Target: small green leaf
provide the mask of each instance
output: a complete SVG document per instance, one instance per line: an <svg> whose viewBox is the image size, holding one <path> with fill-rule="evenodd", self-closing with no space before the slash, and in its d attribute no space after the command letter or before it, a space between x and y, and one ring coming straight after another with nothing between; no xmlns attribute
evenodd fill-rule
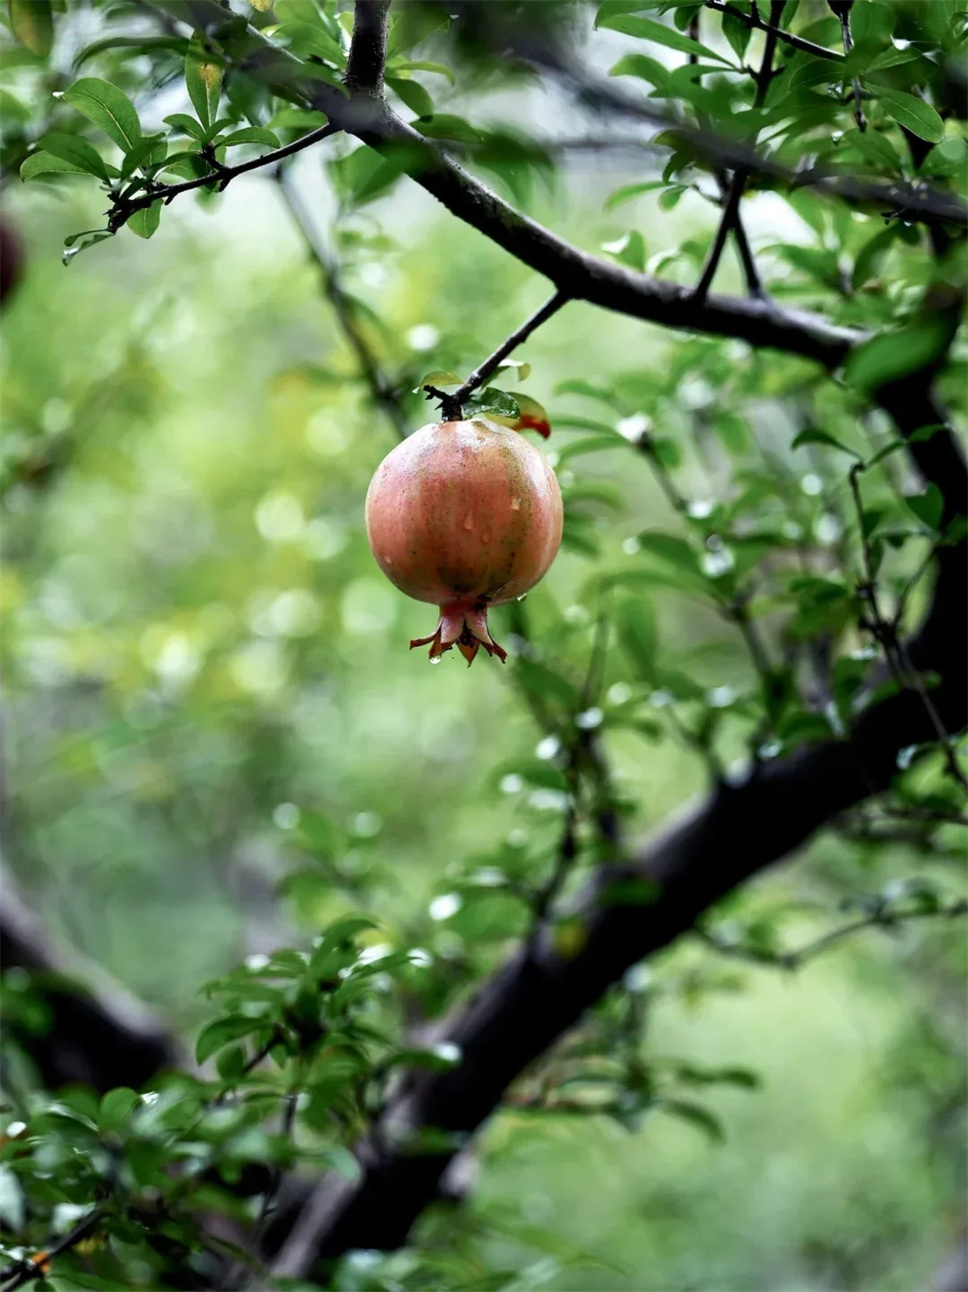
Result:
<svg viewBox="0 0 968 1292"><path fill-rule="evenodd" d="M738 14L731 12L724 12L722 18L722 27L723 33L739 59L743 59L752 34L752 29ZM736 0L737 6L741 8L743 13L748 13L748 4L741 0Z"/></svg>
<svg viewBox="0 0 968 1292"><path fill-rule="evenodd" d="M509 393L494 387L488 387L483 390L475 393L463 404L465 416L471 417L493 413L503 418L517 419L520 415L520 408L516 400Z"/></svg>
<svg viewBox="0 0 968 1292"><path fill-rule="evenodd" d="M106 1093L101 1100L99 1111L99 1126L102 1131L110 1131L119 1129L127 1119L139 1101L139 1097L134 1090L127 1087L118 1087Z"/></svg>
<svg viewBox="0 0 968 1292"><path fill-rule="evenodd" d="M908 507L921 522L933 531L938 530L944 509L944 498L938 485L931 483L923 494L906 496L905 501Z"/></svg>
<svg viewBox="0 0 968 1292"><path fill-rule="evenodd" d="M923 319L906 328L876 336L853 351L845 366L844 377L846 382L866 392L875 391L882 386L927 368L943 354L951 338L951 324L943 315Z"/></svg>
<svg viewBox="0 0 968 1292"><path fill-rule="evenodd" d="M277 135L272 131L264 127L246 127L216 140L219 147L230 147L248 144L261 144L273 149L281 148L281 143Z"/></svg>
<svg viewBox="0 0 968 1292"><path fill-rule="evenodd" d="M432 98L426 89L418 82L408 78L387 76L387 84L410 109L420 118L432 118L434 113L434 106Z"/></svg>
<svg viewBox="0 0 968 1292"><path fill-rule="evenodd" d="M422 394L426 386L433 386L438 388L451 386L458 387L462 384L462 378L452 372L443 370L435 370L425 375L413 390L413 394Z"/></svg>
<svg viewBox="0 0 968 1292"><path fill-rule="evenodd" d="M456 85L456 77L452 70L441 64L435 62L421 61L395 61L392 70L401 72L424 71L442 76L449 81L451 85Z"/></svg>
<svg viewBox="0 0 968 1292"><path fill-rule="evenodd" d="M672 29L653 19L622 14L613 14L598 18L597 25L639 38L653 41L675 50L689 54L700 54L715 61L733 67L731 61L706 46Z"/></svg>
<svg viewBox="0 0 968 1292"><path fill-rule="evenodd" d="M10 28L18 41L40 57L45 58L50 54L53 42L53 20L49 0L8 0L8 9Z"/></svg>
<svg viewBox="0 0 968 1292"><path fill-rule="evenodd" d="M185 59L185 79L190 99L203 126L207 128L215 121L221 92L222 66L210 57L203 38L196 33L192 38Z"/></svg>
<svg viewBox="0 0 968 1292"><path fill-rule="evenodd" d="M42 150L29 155L21 165L20 172L21 180L25 181L41 174L54 173L89 174L89 170L48 152Z"/></svg>
<svg viewBox="0 0 968 1292"><path fill-rule="evenodd" d="M861 461L861 455L826 432L815 428L808 428L796 435L791 445L791 449L796 449L805 445L816 444L834 448Z"/></svg>
<svg viewBox="0 0 968 1292"><path fill-rule="evenodd" d="M609 212L619 205L644 193L650 192L664 187L663 181L648 181L648 182L625 185L613 191L605 201L604 209Z"/></svg>
<svg viewBox="0 0 968 1292"><path fill-rule="evenodd" d="M921 99L905 91L882 89L879 93L879 100L898 124L917 136L934 144L941 143L945 134L944 123L934 108Z"/></svg>
<svg viewBox="0 0 968 1292"><path fill-rule="evenodd" d="M64 92L63 100L79 111L111 138L124 152L128 152L141 139L142 133L140 122L134 104L120 89L100 78L81 78Z"/></svg>
<svg viewBox="0 0 968 1292"><path fill-rule="evenodd" d="M135 212L126 223L127 227L138 236L145 239L149 239L159 227L163 202L159 199L150 205Z"/></svg>
<svg viewBox="0 0 968 1292"><path fill-rule="evenodd" d="M677 1100L663 1100L660 1105L663 1110L688 1122L705 1133L713 1142L724 1142L725 1132L719 1119L708 1109L691 1101Z"/></svg>
<svg viewBox="0 0 968 1292"><path fill-rule="evenodd" d="M434 139L439 138L468 143L479 143L482 139L481 133L466 120L453 114L435 114L413 122L413 127L425 137Z"/></svg>
<svg viewBox="0 0 968 1292"><path fill-rule="evenodd" d="M624 264L640 272L645 272L646 249L644 240L638 231L631 231L622 238L612 242L602 244L602 250Z"/></svg>
<svg viewBox="0 0 968 1292"><path fill-rule="evenodd" d="M203 140L205 133L205 128L192 117L185 113L175 113L164 118L164 122L180 132L188 135L198 140Z"/></svg>
<svg viewBox="0 0 968 1292"><path fill-rule="evenodd" d="M215 1020L204 1027L199 1034L196 1042L195 1053L196 1062L202 1064L215 1053L229 1043L249 1034L265 1025L261 1019L235 1014Z"/></svg>
<svg viewBox="0 0 968 1292"><path fill-rule="evenodd" d="M644 681L654 685L656 680L655 660L657 641L657 630L655 613L650 603L638 600L625 600L618 606L615 616L616 627L621 644L633 668Z"/></svg>

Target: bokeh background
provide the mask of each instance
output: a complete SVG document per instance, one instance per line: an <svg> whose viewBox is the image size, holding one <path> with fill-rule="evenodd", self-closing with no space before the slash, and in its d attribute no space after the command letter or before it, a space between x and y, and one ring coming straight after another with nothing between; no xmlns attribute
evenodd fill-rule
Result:
<svg viewBox="0 0 968 1292"><path fill-rule="evenodd" d="M450 895L469 858L553 838L559 804L520 772L548 758L538 730L495 660L466 669L455 651L436 669L406 642L432 630L434 610L407 601L382 578L367 550L361 510L368 478L396 436L371 400L276 186L259 176L237 181L217 202L174 204L151 243L124 234L61 266L63 238L98 223L98 204L81 182L28 191L8 180L2 203L27 243L27 276L3 316L2 364L6 514L3 527L4 853L21 890L55 935L106 968L187 1037L207 1011L198 985L248 955L302 942L342 912L364 908L388 931L447 951L449 940L479 939L497 959L522 916ZM688 941L650 965L649 1055L756 1071L760 1088L711 1087L702 1097L724 1126L723 1142L658 1112L631 1133L603 1120L499 1114L481 1139L478 1183L457 1222L506 1259L529 1248L520 1234L547 1230L592 1260L556 1274L552 1285L577 1289L924 1289L964 1226L964 942L961 930L922 923L890 935L870 931L791 974L724 960ZM341 227L344 285L366 304L369 341L407 392L428 369L469 370L546 295L546 285L406 184ZM684 443L695 412L717 408L718 380L681 361L692 341L576 304L551 320L523 350L534 371L524 388L560 419L602 416L562 381L609 382L629 372L662 383L682 364L660 431ZM825 835L791 866L762 877L742 899L742 914L784 910L791 945L831 926L845 896L916 872L950 879L952 859L857 848ZM573 152L554 191L536 190L535 211L586 247L610 242L636 221L652 258L711 228L711 211L690 193L670 212L646 194L619 218L602 213L602 195L637 174L634 154ZM672 530L678 521L641 460L615 450L578 456L561 468L603 489L584 509L603 565L621 570L637 559L631 537L648 525ZM703 762L664 733L657 722L606 735L620 783L634 805L629 835L640 838L705 787ZM704 687L743 688L751 679L741 640L708 609L668 588L652 588L663 650ZM569 550L523 606L532 621L586 630L594 607L585 592L597 560ZM766 394L748 413L812 524L837 515L817 472L787 450L793 426ZM345 146L337 141L301 159L292 172L324 242L333 239L334 202L323 162ZM688 450L678 473L688 497L714 497L730 465L719 450ZM788 208L765 196L750 203L753 242L805 237ZM513 102L477 100L477 117L550 112L526 89ZM429 419L427 406L405 393L406 416L414 427ZM559 453L575 432L561 424L545 449ZM499 640L514 626L506 609L492 616ZM436 1242L433 1214L422 1223L421 1241ZM736 367L755 362L740 346Z"/></svg>

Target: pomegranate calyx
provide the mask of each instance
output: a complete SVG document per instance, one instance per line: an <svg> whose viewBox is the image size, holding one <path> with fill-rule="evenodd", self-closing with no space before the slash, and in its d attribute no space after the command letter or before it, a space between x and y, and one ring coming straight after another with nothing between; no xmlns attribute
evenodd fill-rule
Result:
<svg viewBox="0 0 968 1292"><path fill-rule="evenodd" d="M411 640L409 649L430 644L429 656L432 660L438 658L446 651L456 645L470 666L482 645L489 655L495 655L504 663L508 654L491 636L488 628L486 607L458 608L441 608L440 616L435 632L429 637Z"/></svg>

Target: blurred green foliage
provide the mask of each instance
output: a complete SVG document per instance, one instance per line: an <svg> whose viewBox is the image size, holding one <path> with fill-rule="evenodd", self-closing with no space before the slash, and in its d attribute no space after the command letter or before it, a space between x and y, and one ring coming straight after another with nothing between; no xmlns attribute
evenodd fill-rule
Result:
<svg viewBox="0 0 968 1292"><path fill-rule="evenodd" d="M493 612L497 637L513 647L507 669L450 655L434 670L405 644L432 629L434 609L406 601L382 578L367 549L361 504L371 473L396 439L276 183L261 174L172 203L150 243L121 233L61 267L63 241L98 222L105 201L88 176L4 195L28 248L25 278L3 314L5 860L53 932L110 970L196 1043L204 1075L171 1077L150 1093L39 1092L25 1056L8 1051L4 1116L27 1127L5 1143L0 1213L11 1258L62 1234L112 1190L135 1201L41 1286L155 1286L198 1240L185 1200L254 1220L261 1202L231 1194L247 1164L355 1171L349 1148L401 1065L445 1067L460 1056L411 1042L407 1027L465 998L522 937L554 865L571 788L566 749L585 730L602 738L612 774L589 791L636 840L751 750L762 759L844 731L877 659L857 620L862 547L847 468L862 459L863 525L882 594L911 626L925 597L925 556L953 536L895 448L886 416L861 411L864 386L897 363L910 338L833 384L804 361L571 306L529 339L527 392L551 414L550 454L566 497L566 549L526 602ZM478 1184L460 1208L434 1208L401 1254L354 1253L334 1273L336 1288L891 1288L920 1288L963 1224L964 942L946 923L891 924L891 917L948 910L964 885L958 794L937 751L909 751L892 798L826 832L797 863L723 902L705 929L626 979L536 1073L527 1073L481 1138ZM441 210L374 153L337 138L291 168L357 329L391 383L409 427L434 417L414 388L431 369L467 373L543 299L543 283ZM464 146L468 163L566 236L636 268L691 282L717 217L678 152L660 180L639 181L640 157L592 150L556 158L526 84L482 66L480 14L446 39L436 6L409 6L399 18L390 87L431 137ZM959 278L957 249L939 261L920 228L799 192L757 196L748 224L776 295L854 325L924 329L918 305L928 284ZM955 184L965 159L963 131L908 92L917 79L945 111L941 74L886 55L909 47L916 8L943 57L957 46L947 6L864 4L859 29L892 78L868 113L876 129L844 136L850 103L800 104L776 155L787 166L821 138L879 179L914 173ZM258 151L320 124L230 76L220 109L198 49L181 39L71 55L144 104L145 134L194 105L196 125L278 132L238 143ZM673 79L698 5L616 5L598 15L614 75L637 77L720 119L748 105L743 78ZM28 32L16 5L5 73L5 172L18 169L46 135L104 124L84 96L49 97L76 78L48 54L40 4ZM347 29L330 7L276 2L281 42L338 73ZM792 972L770 963L860 913L882 923ZM588 813L581 818L572 888L603 858ZM745 54L744 35L709 16L717 61ZM840 25L804 3L803 35L835 44ZM964 352L955 346L938 381L955 403L964 384ZM780 90L816 83L795 57ZM912 167L899 124L930 145ZM190 147L173 174L206 174ZM722 278L739 291L740 266L727 257ZM123 161L90 131L94 156ZM128 22L123 5L97 15Z"/></svg>

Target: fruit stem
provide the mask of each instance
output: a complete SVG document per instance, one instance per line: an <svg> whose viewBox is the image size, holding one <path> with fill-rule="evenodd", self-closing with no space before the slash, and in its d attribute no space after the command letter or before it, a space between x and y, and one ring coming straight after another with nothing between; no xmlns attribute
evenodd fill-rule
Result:
<svg viewBox="0 0 968 1292"><path fill-rule="evenodd" d="M463 413L461 400L431 385L426 385L422 388L427 392L427 399L436 398L440 400L440 410L445 421L458 421L462 419Z"/></svg>

